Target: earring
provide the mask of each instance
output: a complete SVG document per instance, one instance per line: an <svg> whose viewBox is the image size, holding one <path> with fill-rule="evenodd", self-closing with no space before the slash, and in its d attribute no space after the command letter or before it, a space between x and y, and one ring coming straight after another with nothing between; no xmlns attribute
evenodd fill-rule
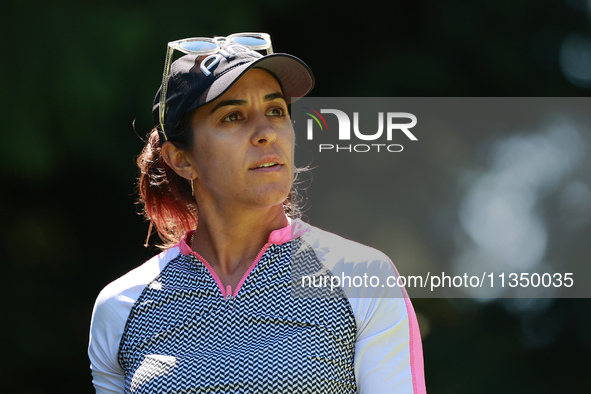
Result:
<svg viewBox="0 0 591 394"><path fill-rule="evenodd" d="M192 175L191 174L191 178L190 180L191 186L192 196L194 196L194 187Z"/></svg>
<svg viewBox="0 0 591 394"><path fill-rule="evenodd" d="M149 238L150 238L153 226L153 222L151 219L150 222L148 232L144 246L145 247L147 248L149 245Z"/></svg>

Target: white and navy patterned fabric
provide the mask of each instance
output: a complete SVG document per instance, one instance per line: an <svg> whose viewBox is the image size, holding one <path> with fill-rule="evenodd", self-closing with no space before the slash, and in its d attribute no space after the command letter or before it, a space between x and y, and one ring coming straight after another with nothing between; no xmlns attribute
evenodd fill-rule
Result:
<svg viewBox="0 0 591 394"><path fill-rule="evenodd" d="M126 375L125 391L135 393L208 393L217 392L284 393L355 393L354 354L356 326L351 308L345 297L296 298L291 296L291 242L280 245L270 245L241 288L236 298L227 300L221 297L219 288L207 269L194 255L180 255L168 263L164 270L147 286L132 308L122 338L118 359ZM309 267L317 271L321 269L319 262L308 259Z"/></svg>
<svg viewBox="0 0 591 394"><path fill-rule="evenodd" d="M260 258L254 262L243 283L229 294L208 264L189 248L185 240L108 285L99 295L92 316L89 350L94 387L98 393L372 393L424 394L425 390L421 342L414 310L403 289L397 289L398 296L386 295L379 289L357 288L339 288L329 294L326 288L298 290L297 282L303 275L334 276L364 274L381 276L398 275L393 264L380 252L295 220L291 226L272 232Z"/></svg>

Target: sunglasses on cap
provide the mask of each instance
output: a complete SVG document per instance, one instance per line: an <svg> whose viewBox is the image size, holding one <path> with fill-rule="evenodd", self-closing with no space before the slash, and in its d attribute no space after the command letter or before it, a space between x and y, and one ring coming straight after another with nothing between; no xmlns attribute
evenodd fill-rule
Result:
<svg viewBox="0 0 591 394"><path fill-rule="evenodd" d="M273 52L270 35L266 33L237 33L224 37L218 37L208 38L204 37L190 38L173 41L167 44L167 50L162 82L162 88L160 96L159 111L159 121L161 129L166 141L168 141L167 133L164 129L165 119L165 111L166 95L172 58L175 50L179 51L186 54L197 55L210 55L221 51L227 47L234 44L246 47L251 50L258 51L266 50L267 55L272 54Z"/></svg>

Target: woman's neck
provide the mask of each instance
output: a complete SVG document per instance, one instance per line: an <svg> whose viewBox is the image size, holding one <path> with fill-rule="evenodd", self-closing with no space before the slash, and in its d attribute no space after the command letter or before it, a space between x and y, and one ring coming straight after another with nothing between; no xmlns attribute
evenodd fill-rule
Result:
<svg viewBox="0 0 591 394"><path fill-rule="evenodd" d="M273 231L288 225L288 221L281 204L269 208L243 210L239 212L228 212L228 210L211 210L204 212L199 211L199 220L198 227L193 236L191 247L205 259L222 279L225 277L232 282L232 278L241 277L255 259L258 253L268 240L269 234Z"/></svg>

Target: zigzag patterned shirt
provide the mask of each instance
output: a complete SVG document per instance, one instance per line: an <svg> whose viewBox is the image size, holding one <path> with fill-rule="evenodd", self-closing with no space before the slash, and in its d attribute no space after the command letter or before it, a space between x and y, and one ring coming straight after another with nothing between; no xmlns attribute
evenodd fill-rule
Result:
<svg viewBox="0 0 591 394"><path fill-rule="evenodd" d="M176 246L162 253L107 286L98 297L92 317L89 352L96 393L357 393L425 393L421 344L415 315L404 289L396 289L394 294L386 294L383 289L349 286L334 286L331 278L359 275L397 275L394 266L382 253L295 220L292 225L271 233L268 241L235 289L225 288L209 264L187 245L191 232Z"/></svg>

